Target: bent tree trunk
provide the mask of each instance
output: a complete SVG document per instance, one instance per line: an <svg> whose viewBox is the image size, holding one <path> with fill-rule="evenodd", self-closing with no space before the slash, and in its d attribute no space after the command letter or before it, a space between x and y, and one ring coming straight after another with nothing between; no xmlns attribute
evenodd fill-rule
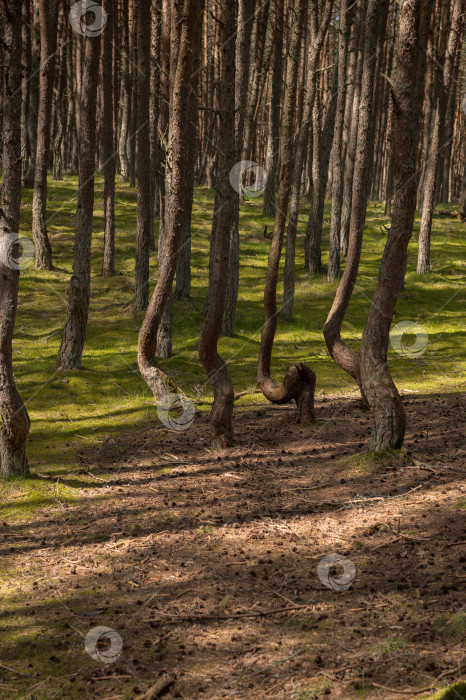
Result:
<svg viewBox="0 0 466 700"><path fill-rule="evenodd" d="M39 0L40 30L41 44L40 65L39 106L37 132L36 158L32 212L32 227L36 256L36 269L52 270L52 252L47 232L46 217L47 182L47 172L49 152L52 99L55 71L55 57L57 37L58 7L58 0Z"/></svg>
<svg viewBox="0 0 466 700"><path fill-rule="evenodd" d="M323 329L326 345L333 360L356 381L361 390L364 404L366 403L361 384L359 361L359 355L346 345L341 337L342 325L356 281L359 267L366 214L368 194L368 177L370 172L371 146L373 135L373 105L372 98L375 76L375 54L379 26L386 26L385 22L378 23L383 16L386 20L388 12L388 0L370 0L365 24L366 28L365 51L366 60L362 80L361 103L358 127L357 146L353 185L353 197L347 262L330 311Z"/></svg>
<svg viewBox="0 0 466 700"><path fill-rule="evenodd" d="M277 323L277 311L276 292L281 254L290 195L293 161L293 149L292 145L293 125L295 113L297 77L303 22L306 5L305 0L298 0L291 12L292 31L288 59L285 95L282 119L281 138L281 161L278 199L268 264L264 294L265 325L262 332L258 364L258 381L260 389L266 398L273 403L284 404L295 400L298 408L297 422L306 422L314 420L314 398L316 377L313 371L305 365L300 363L290 367L281 386L275 385L271 375L271 358Z"/></svg>
<svg viewBox="0 0 466 700"><path fill-rule="evenodd" d="M236 225L236 214L238 207L237 194L231 185L229 175L236 162L237 154L237 144L235 132L235 42L229 41L231 28L236 22L235 0L223 0L221 7L221 20L220 47L222 64L220 127L218 131L218 166L216 176L216 215L214 221L213 261L210 282L209 302L204 325L201 332L199 346L199 356L211 383L214 396L214 401L210 417L213 447L224 447L231 443L232 436L232 418L234 399L234 392L225 361L218 353L217 346L220 335L227 291L230 250L231 227Z"/></svg>
<svg viewBox="0 0 466 700"><path fill-rule="evenodd" d="M94 185L96 138L96 106L100 41L100 37L86 37L82 38L85 44L84 49L84 61L80 108L79 163L79 183L74 250L73 273L71 278L65 325L56 367L63 370L72 369L80 369L87 327L90 295L91 247L94 198Z"/></svg>
<svg viewBox="0 0 466 700"><path fill-rule="evenodd" d="M400 396L391 376L387 361L387 352L390 328L406 260L408 243L412 233L416 206L417 177L416 158L419 138L422 88L425 76L425 47L433 0L405 0L400 10L400 26L397 53L397 72L393 94L394 108L393 112L392 143L395 190L393 215L391 229L362 340L360 353L361 379L364 391L373 412L373 427L369 450L382 451L389 448L400 449L403 443L405 431L406 417Z"/></svg>
<svg viewBox="0 0 466 700"><path fill-rule="evenodd" d="M12 344L18 299L19 271L10 261L19 255L18 244L11 249L12 235L17 234L19 227L21 191L21 4L15 0L1 2L3 30L3 45L8 56L9 67L5 77L3 97L3 171L0 216L0 414L2 421L0 428L0 475L4 478L25 476L29 473L26 452L26 444L30 423L26 409L17 390L13 374L12 357Z"/></svg>
<svg viewBox="0 0 466 700"><path fill-rule="evenodd" d="M189 114L189 89L194 57L199 51L201 15L202 8L196 0L184 0L184 5L175 9L180 27L179 49L176 63L170 66L172 91L171 102L171 145L172 167L170 179L169 201L166 206L164 226L164 254L160 260L158 280L147 310L139 336L138 353L138 365L142 376L153 393L156 402L160 404L169 392L169 381L156 362L157 335L171 290L177 265L184 221L185 191L188 180L188 161L186 157L189 136L185 127Z"/></svg>

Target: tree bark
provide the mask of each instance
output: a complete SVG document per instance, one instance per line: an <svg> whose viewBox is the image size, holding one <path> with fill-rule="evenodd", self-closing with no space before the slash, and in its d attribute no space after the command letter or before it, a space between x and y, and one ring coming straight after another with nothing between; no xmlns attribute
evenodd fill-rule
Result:
<svg viewBox="0 0 466 700"><path fill-rule="evenodd" d="M171 183L169 194L169 205L166 210L165 252L159 263L159 274L156 286L149 304L139 337L138 354L138 364L142 376L153 393L157 403L161 402L169 392L169 379L156 363L157 335L174 279L179 254L184 218L185 190L188 175L187 171L188 163L186 152L189 146L188 133L185 128L189 112L189 91L194 56L199 52L201 15L202 5L195 0L184 0L184 4L180 8L177 2L175 7L180 25L180 37L176 63L170 66L172 85L171 112L171 156L172 160Z"/></svg>
<svg viewBox="0 0 466 700"><path fill-rule="evenodd" d="M412 233L416 204L416 194L418 181L416 159L420 126L422 87L425 76L427 34L433 0L405 0L400 9L399 35L396 62L397 68L393 99L394 105L392 139L395 190L392 225L363 337L360 352L361 379L364 391L373 412L373 427L369 449L378 452L388 449L398 449L402 446L405 432L406 418L400 396L391 376L387 361L387 352L390 327L394 312L407 254L408 243Z"/></svg>
<svg viewBox="0 0 466 700"><path fill-rule="evenodd" d="M235 220L238 206L237 194L230 183L230 173L237 161L237 129L235 125L235 60L236 44L230 40L231 27L236 25L236 0L223 0L220 7L221 17L220 47L221 59L220 123L218 149L218 166L216 176L216 210L213 248L210 252L213 256L212 273L210 280L210 299L199 343L199 356L209 378L214 396L210 419L213 447L226 447L232 442L232 418L234 399L234 392L225 362L218 352L217 344L220 334L227 292L232 224Z"/></svg>
<svg viewBox="0 0 466 700"><path fill-rule="evenodd" d="M290 367L281 386L275 385L271 375L271 358L277 323L276 289L288 207L290 197L293 161L293 133L296 99L296 88L301 40L306 4L305 0L298 0L291 10L291 37L287 65L287 70L281 131L281 163L278 199L269 255L264 297L265 322L261 337L258 365L258 381L260 389L266 398L273 403L284 404L295 400L298 408L297 415L297 422L306 422L314 420L314 410L315 374L310 368L301 363Z"/></svg>
<svg viewBox="0 0 466 700"><path fill-rule="evenodd" d="M2 130L3 152L0 218L0 414L2 421L0 428L0 477L5 478L27 476L29 472L26 451L26 442L30 425L29 417L15 384L12 360L12 346L17 307L19 280L19 270L9 264L9 256L18 257L18 245L11 245L19 229L21 192L21 4L15 0L0 0L0 16L3 33L2 41L8 64L3 89L3 121Z"/></svg>
<svg viewBox="0 0 466 700"><path fill-rule="evenodd" d="M94 197L94 184L96 141L96 110L100 41L100 37L85 36L84 41L84 60L80 106L79 165L79 182L74 251L73 274L71 278L65 325L56 366L61 370L80 369L87 327L90 293L91 249Z"/></svg>
<svg viewBox="0 0 466 700"><path fill-rule="evenodd" d="M383 25L383 32L386 24L379 21L388 14L388 0L370 0L365 23L365 62L362 80L361 102L358 127L357 149L354 172L352 206L348 253L345 269L336 293L335 298L323 329L326 345L333 360L356 381L365 400L361 384L359 361L359 355L346 345L341 337L341 329L358 274L366 215L373 133L373 103L372 99L375 76L375 54L379 30Z"/></svg>
<svg viewBox="0 0 466 700"><path fill-rule="evenodd" d="M47 231L46 212L47 188L47 174L49 151L52 102L56 60L55 56L57 40L58 0L39 0L40 31L41 41L40 61L41 67L39 89L39 102L34 190L32 210L32 228L36 257L35 263L37 269L52 270L52 253Z"/></svg>

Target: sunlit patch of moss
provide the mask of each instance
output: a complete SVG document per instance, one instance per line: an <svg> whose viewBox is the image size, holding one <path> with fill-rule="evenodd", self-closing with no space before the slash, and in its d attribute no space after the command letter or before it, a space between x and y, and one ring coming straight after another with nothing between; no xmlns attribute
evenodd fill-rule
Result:
<svg viewBox="0 0 466 700"><path fill-rule="evenodd" d="M466 700L466 681L459 681L454 683L447 688L445 688L437 692L433 695L429 696L429 700Z"/></svg>
<svg viewBox="0 0 466 700"><path fill-rule="evenodd" d="M460 640L466 640L466 613L462 611L459 611L452 616L442 615L436 619L435 624L441 634L449 639Z"/></svg>

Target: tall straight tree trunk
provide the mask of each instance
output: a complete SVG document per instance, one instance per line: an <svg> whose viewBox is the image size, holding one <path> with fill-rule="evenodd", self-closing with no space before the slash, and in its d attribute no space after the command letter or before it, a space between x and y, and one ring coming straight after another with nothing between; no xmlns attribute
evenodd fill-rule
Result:
<svg viewBox="0 0 466 700"><path fill-rule="evenodd" d="M239 161L242 147L248 94L248 84L253 11L255 0L239 0L237 21L236 54L235 99L235 141L236 145L235 162L232 167ZM240 258L239 217L239 193L236 193L236 206L232 223L230 245L229 269L227 293L223 318L222 331L227 337L233 337L239 286Z"/></svg>
<svg viewBox="0 0 466 700"><path fill-rule="evenodd" d="M159 194L161 171L161 154L158 131L160 107L160 60L161 16L161 0L152 0L151 19L151 46L150 103L149 107L150 115L150 151L151 173L151 222L150 226L151 250L155 250L155 218L159 213Z"/></svg>
<svg viewBox="0 0 466 700"><path fill-rule="evenodd" d="M361 377L364 392L373 412L373 428L369 449L378 452L391 448L398 449L402 446L405 432L406 418L400 396L391 376L387 361L387 353L390 327L394 312L407 254L407 249L413 226L416 205L417 175L417 165L416 160L420 126L422 87L425 76L427 34L433 0L405 0L400 7L399 35L396 61L397 69L393 98L394 102L392 140L393 148L395 192L392 225L362 340L360 353Z"/></svg>
<svg viewBox="0 0 466 700"><path fill-rule="evenodd" d="M159 274L156 286L149 304L139 337L138 354L138 364L142 376L153 393L158 404L169 394L169 381L156 362L157 335L167 301L170 295L177 264L184 220L184 206L186 199L187 174L188 160L185 155L188 148L188 133L185 128L189 113L189 90L193 69L193 57L200 52L200 29L202 5L196 0L184 0L181 6L177 3L174 8L179 26L179 37L176 61L170 67L172 88L171 107L171 173L168 205L166 209L165 236L165 253L159 261Z"/></svg>
<svg viewBox="0 0 466 700"><path fill-rule="evenodd" d="M23 76L21 88L22 92L21 131L21 136L22 142L21 146L22 168L22 173L24 177L28 170L31 157L31 149L28 126L29 118L30 96L31 64L31 4L30 0L23 0L22 5L22 15L21 19L22 23L22 51L21 62L23 66Z"/></svg>
<svg viewBox="0 0 466 700"><path fill-rule="evenodd" d="M320 275L322 270L321 249L325 196L334 129L334 125L336 114L336 94L338 82L338 73L335 69L332 91L323 129L321 127L321 105L319 89L317 92L314 106L313 121L312 175L313 183L311 198L311 204L305 239L305 266L311 276Z"/></svg>
<svg viewBox="0 0 466 700"><path fill-rule="evenodd" d="M129 172L130 166L127 151L127 145L129 130L130 108L130 92L131 88L128 50L129 42L129 33L128 4L129 0L121 0L122 16L121 28L122 28L121 38L122 44L120 73L121 71L121 83L120 96L121 112L118 148L121 178L126 183L129 179Z"/></svg>
<svg viewBox="0 0 466 700"><path fill-rule="evenodd" d="M374 127L373 120L373 102L372 97L374 89L376 58L375 54L380 28L385 32L386 23L381 20L388 15L388 0L370 0L365 23L365 62L362 80L361 103L358 128L357 149L354 173L352 207L348 254L345 269L336 293L335 298L323 329L326 345L333 360L344 370L349 373L361 389L359 355L346 345L340 336L343 322L358 274L366 215L368 196L368 191Z"/></svg>
<svg viewBox="0 0 466 700"><path fill-rule="evenodd" d="M294 400L298 407L297 422L307 422L314 419L314 410L315 374L309 367L300 363L289 368L281 386L276 385L271 376L271 358L277 323L276 289L291 187L293 160L293 132L296 102L297 80L301 41L306 5L305 0L297 0L290 11L291 37L287 65L286 82L280 139L281 143L281 163L278 199L269 255L264 294L265 323L262 332L258 363L258 383L263 394L271 403L282 404L289 403Z"/></svg>
<svg viewBox="0 0 466 700"><path fill-rule="evenodd" d="M39 85L40 45L40 34L38 6L31 1L30 14L30 23L31 25L28 29L31 39L31 56L30 77L28 82L24 89L28 91L29 96L28 133L28 137L30 148L30 158L27 170L24 176L24 186L31 189L34 185L34 180L36 159L37 137L38 112L39 104ZM25 76L23 76L23 83L24 85Z"/></svg>
<svg viewBox="0 0 466 700"><path fill-rule="evenodd" d="M275 188L277 177L280 135L280 122L282 90L284 23L284 0L277 0L275 7L274 40L272 86L271 100L269 118L269 131L267 145L267 180L264 194L263 213L270 216L275 216Z"/></svg>
<svg viewBox="0 0 466 700"><path fill-rule="evenodd" d="M52 99L55 73L58 12L58 0L39 0L40 31L41 41L40 62L41 66L39 90L39 104L37 134L36 158L32 212L32 227L35 249L35 263L37 269L52 270L52 253L47 231L46 214L47 186L47 173L49 152Z"/></svg>
<svg viewBox="0 0 466 700"><path fill-rule="evenodd" d="M149 272L151 211L151 177L150 160L147 156L150 152L149 103L150 81L150 45L151 23L151 0L139 0L136 11L137 15L138 44L137 57L137 225L136 248L135 281L135 310L140 311L147 309L149 295Z"/></svg>
<svg viewBox="0 0 466 700"><path fill-rule="evenodd" d="M103 100L101 142L104 179L104 212L105 220L104 243L102 275L107 278L114 274L115 266L115 183L116 161L114 143L115 116L114 111L114 82L118 78L114 72L113 57L114 33L114 15L116 15L116 0L104 0L104 9L107 14L107 23L102 36L103 63L102 67L103 89Z"/></svg>
<svg viewBox="0 0 466 700"><path fill-rule="evenodd" d="M5 478L26 476L29 472L26 451L26 442L30 425L28 414L16 387L13 371L12 356L12 346L18 299L19 271L11 261L19 256L18 244L14 242L19 229L21 194L21 4L15 0L1 0L0 7L3 46L8 58L8 67L3 88L3 118L2 133L3 151L0 220L0 414L2 421L0 428L0 477Z"/></svg>
<svg viewBox="0 0 466 700"><path fill-rule="evenodd" d="M218 352L218 341L220 334L227 291L232 225L236 218L238 205L237 195L230 181L230 172L236 163L238 148L237 137L238 131L235 122L235 105L239 89L235 87L235 42L230 40L231 27L236 25L236 0L222 0L220 7L221 17L220 47L221 59L221 111L218 148L218 165L216 177L216 209L212 267L210 299L203 328L201 332L199 346L199 356L208 376L213 390L214 398L210 419L213 447L224 447L231 443L232 435L232 418L234 399L234 392L225 362Z"/></svg>
<svg viewBox="0 0 466 700"><path fill-rule="evenodd" d="M85 36L84 41L84 60L80 106L79 161L79 181L74 252L73 273L71 279L64 331L57 361L57 368L64 370L81 368L81 361L87 328L90 294L91 248L94 199L94 184L96 141L96 112L98 73L100 48L100 37Z"/></svg>
<svg viewBox="0 0 466 700"><path fill-rule="evenodd" d="M349 36L351 25L351 18L348 0L340 0L339 26L338 77L338 90L334 138L331 217L329 260L327 277L328 281L334 281L340 277L340 233L342 209L343 183L343 156L342 152L346 97L347 63Z"/></svg>
<svg viewBox="0 0 466 700"><path fill-rule="evenodd" d="M441 142L441 129L444 123L448 102L448 97L451 85L455 58L464 21L464 14L465 0L452 0L452 8L447 49L444 61L442 75L431 143L430 159L427 168L424 199L419 236L419 245L417 270L418 274L426 274L430 269L430 257L432 221L435 204L435 197L440 151L445 146ZM447 27L443 27L444 32Z"/></svg>
<svg viewBox="0 0 466 700"><path fill-rule="evenodd" d="M186 128L188 132L189 146L187 154L188 181L185 193L186 198L184 210L185 214L185 220L183 226L182 241L179 254L176 275L176 287L173 295L175 299L186 301L190 299L191 291L191 225L194 191L196 148L199 144L198 133L198 95L200 68L200 53L193 55L193 75L191 81L189 95L189 114ZM195 35L194 40L195 45L200 45L200 38ZM196 29L202 34L202 25Z"/></svg>
<svg viewBox="0 0 466 700"><path fill-rule="evenodd" d="M313 4L312 10L315 14L313 21L315 27L319 26L317 33L312 38L312 47L309 59L306 92L306 101L297 138L296 153L294 160L289 209L284 276L283 307L281 311L282 319L291 320L293 313L295 286L295 255L296 239L299 215L299 207L302 173L315 99L318 77L317 66L325 36L330 22L334 0L326 0L320 22L317 21L317 3Z"/></svg>

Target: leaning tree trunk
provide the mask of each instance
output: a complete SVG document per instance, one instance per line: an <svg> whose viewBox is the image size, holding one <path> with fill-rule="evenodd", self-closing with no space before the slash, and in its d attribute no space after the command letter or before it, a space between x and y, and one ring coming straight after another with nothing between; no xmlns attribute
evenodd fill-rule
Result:
<svg viewBox="0 0 466 700"><path fill-rule="evenodd" d="M236 0L221 0L221 31L220 35L221 71L221 105L218 150L218 166L216 176L216 212L213 229L214 241L210 252L213 256L208 309L200 337L199 348L199 356L209 378L215 396L210 418L213 447L224 447L231 443L232 436L232 418L234 399L233 387L229 377L226 363L219 354L217 347L222 325L222 320L227 292L231 230L235 224L238 205L237 195L230 181L230 172L236 163L238 147L235 123L235 41L229 41L231 28L236 22Z"/></svg>
<svg viewBox="0 0 466 700"><path fill-rule="evenodd" d="M114 143L114 129L115 125L114 104L114 83L116 76L113 71L113 61L114 27L113 22L116 11L116 0L105 0L104 8L107 14L107 22L105 30L102 34L102 42L103 56L102 61L103 97L101 135L101 152L103 164L104 184L104 212L105 220L104 243L102 275L107 278L114 274L115 264L115 183L116 161Z"/></svg>
<svg viewBox="0 0 466 700"><path fill-rule="evenodd" d="M435 198L440 152L442 148L441 142L441 130L444 124L448 102L448 97L452 80L455 57L458 46L464 20L464 14L465 0L453 0L453 9L450 21L450 28L447 49L444 61L442 75L431 143L430 158L427 169L424 198L419 236L419 245L417 270L418 274L426 274L430 269L430 248L433 213L435 205ZM447 27L442 27L445 32Z"/></svg>
<svg viewBox="0 0 466 700"><path fill-rule="evenodd" d="M3 29L2 43L8 57L8 70L5 75L3 94L3 165L0 216L0 414L2 421L0 428L0 477L7 478L25 476L29 473L26 451L26 442L30 425L28 414L16 387L12 362L12 346L17 307L19 279L19 269L15 261L19 255L17 233L19 229L21 192L21 4L15 0L1 0L0 7Z"/></svg>
<svg viewBox="0 0 466 700"><path fill-rule="evenodd" d="M150 159L147 157L150 151L149 106L150 72L151 4L151 0L139 0L137 8L138 47L137 54L137 202L137 224L135 278L135 309L140 312L147 308L149 296L149 265L151 234L151 174Z"/></svg>
<svg viewBox="0 0 466 700"><path fill-rule="evenodd" d="M303 363L296 364L289 368L281 386L275 384L271 375L271 358L277 323L277 314L276 291L283 240L291 188L293 160L293 132L296 98L296 88L301 40L306 4L305 0L297 0L297 4L291 10L292 31L287 64L287 71L281 131L281 161L278 200L269 256L264 296L265 324L262 331L258 365L258 381L261 391L268 400L276 404L285 404L294 400L297 404L297 422L305 422L314 420L314 397L316 376L313 371Z"/></svg>
<svg viewBox="0 0 466 700"><path fill-rule="evenodd" d="M184 220L185 190L188 177L186 153L188 146L188 133L185 128L189 112L189 90L193 64L193 56L199 52L201 15L201 4L196 0L184 0L184 6L177 9L180 35L176 63L170 66L172 88L171 107L171 170L169 200L166 207L164 228L164 254L159 263L159 277L146 313L139 337L138 354L138 363L141 374L153 393L158 404L169 394L169 381L156 362L157 335L171 290L176 270Z"/></svg>
<svg viewBox="0 0 466 700"><path fill-rule="evenodd" d="M341 337L341 329L358 274L367 206L371 156L372 152L371 145L374 131L373 118L373 103L372 99L375 77L375 54L379 29L385 32L386 23L381 21L388 13L388 0L370 0L365 23L365 53L366 59L363 73L356 156L354 172L352 207L348 253L345 269L336 293L335 298L323 329L324 335L328 350L333 360L356 381L361 389L359 355L346 345ZM361 388L364 403L364 394Z"/></svg>
<svg viewBox="0 0 466 700"><path fill-rule="evenodd" d="M425 76L426 57L425 52L428 28L433 0L405 0L400 9L399 36L397 50L397 70L393 95L394 108L393 113L392 142L395 190L391 234L388 240L369 314L362 340L360 354L361 378L363 389L373 413L373 428L369 449L378 452L389 448L400 449L404 439L406 419L400 396L391 376L387 361L387 352L390 329L407 255L407 249L414 222L418 176L416 162L420 126L422 87Z"/></svg>
<svg viewBox="0 0 466 700"><path fill-rule="evenodd" d="M80 106L79 161L79 180L74 251L73 274L71 278L65 325L56 367L63 370L72 369L80 369L87 327L90 295L91 247L94 200L94 185L96 142L96 110L100 41L100 37L86 37L84 39L84 60Z"/></svg>
<svg viewBox="0 0 466 700"><path fill-rule="evenodd" d="M39 108L38 116L36 158L34 182L34 190L32 210L32 230L34 241L36 257L35 262L37 269L52 270L52 252L47 232L46 211L47 189L47 173L50 139L50 129L55 68L55 58L57 38L58 0L39 0L40 30L41 40L40 63Z"/></svg>

